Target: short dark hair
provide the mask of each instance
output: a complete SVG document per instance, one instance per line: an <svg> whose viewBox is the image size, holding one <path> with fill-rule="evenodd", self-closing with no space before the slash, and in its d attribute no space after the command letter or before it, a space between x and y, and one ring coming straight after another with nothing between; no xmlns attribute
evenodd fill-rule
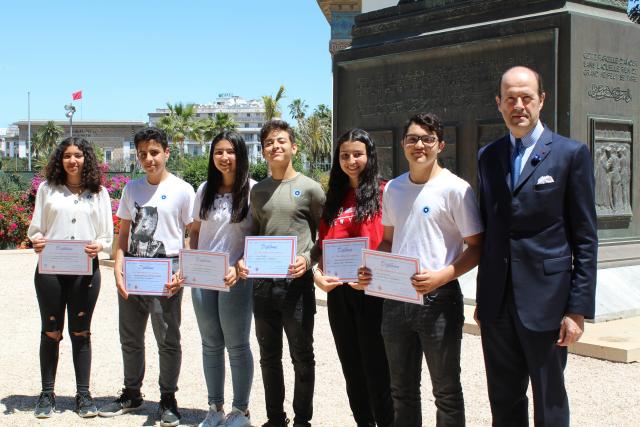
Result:
<svg viewBox="0 0 640 427"><path fill-rule="evenodd" d="M291 143L295 145L295 137L293 128L285 121L278 119L273 119L266 122L262 127L260 133L260 138L261 146L264 147L264 142L271 132L275 130L284 131L288 133Z"/></svg>
<svg viewBox="0 0 640 427"><path fill-rule="evenodd" d="M154 127L147 127L137 132L134 136L134 144L137 150L139 143L148 141L153 140L160 144L165 151L168 147L168 143L166 133L162 130L158 128Z"/></svg>
<svg viewBox="0 0 640 427"><path fill-rule="evenodd" d="M529 67L525 66L514 66L506 70L501 76L498 85L497 97L501 98L501 93L502 81L505 75L510 71L515 68L524 68L528 70L533 73L536 79L538 86L538 96L542 96L544 92L543 81L541 75L535 70Z"/></svg>
<svg viewBox="0 0 640 427"><path fill-rule="evenodd" d="M435 132L437 136L439 141L443 141L443 127L440 118L433 113L419 113L411 117L405 124L403 132L403 140L406 136L409 128L411 124L415 124L419 126L428 131Z"/></svg>

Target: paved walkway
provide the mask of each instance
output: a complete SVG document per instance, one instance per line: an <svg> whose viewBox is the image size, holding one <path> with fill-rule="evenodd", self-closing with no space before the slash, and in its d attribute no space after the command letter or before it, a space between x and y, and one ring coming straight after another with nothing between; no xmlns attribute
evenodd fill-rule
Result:
<svg viewBox="0 0 640 427"><path fill-rule="evenodd" d="M39 337L39 314L33 284L33 273L37 258L29 251L0 251L0 300L4 309L0 312L0 322L4 344L0 364L0 425L7 426L47 425L52 426L96 425L121 426L157 425L156 411L159 394L157 387L158 362L155 342L149 325L147 332L147 380L143 388L148 403L140 412L111 419L80 420L73 411L74 380L70 343L66 331L62 345L56 390L59 410L50 420L38 421L31 415L40 387L38 355ZM566 374L572 409L572 424L576 426L637 426L640 418L640 363L623 364L570 355ZM117 302L112 270L102 266L103 280L102 289L93 320L93 363L91 389L99 404L109 401L122 387L122 366L117 325ZM315 341L317 368L314 426L339 427L354 426L344 388L344 383L328 323L326 307L319 306L316 318ZM191 303L190 293L186 291L183 304L183 365L177 397L183 416L183 425L197 424L205 416L206 394L201 365L199 336ZM467 423L471 426L490 426L490 415L486 392L486 384L480 342L477 336L465 334L463 341L462 379L466 403ZM265 423L264 395L258 360L257 342L252 338L256 368L250 408L254 425ZM422 380L423 426L435 426L434 408L428 373L424 367ZM287 389L286 410L291 414L292 365L286 356L284 361ZM230 375L227 381L227 401L231 400Z"/></svg>

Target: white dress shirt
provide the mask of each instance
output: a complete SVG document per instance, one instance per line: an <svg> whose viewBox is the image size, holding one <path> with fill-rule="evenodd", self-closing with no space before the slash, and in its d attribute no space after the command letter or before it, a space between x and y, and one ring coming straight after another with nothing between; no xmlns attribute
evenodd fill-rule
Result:
<svg viewBox="0 0 640 427"><path fill-rule="evenodd" d="M27 233L30 240L41 238L53 240L87 240L101 244L103 253L110 254L113 237L113 225L111 204L108 192L103 186L96 195L86 190L79 194L72 193L66 186L51 185L45 181L38 188L32 220Z"/></svg>

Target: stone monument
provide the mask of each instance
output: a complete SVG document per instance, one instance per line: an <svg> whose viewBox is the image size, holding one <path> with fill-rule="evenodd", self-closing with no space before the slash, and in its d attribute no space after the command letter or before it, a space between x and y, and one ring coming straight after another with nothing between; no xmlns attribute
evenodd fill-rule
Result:
<svg viewBox="0 0 640 427"><path fill-rule="evenodd" d="M476 157L479 148L507 132L495 103L500 75L510 66L527 65L542 73L547 94L541 120L553 130L588 144L594 159L599 238L598 320L640 313L640 149L640 27L628 19L626 0L420 0L359 15L353 28L351 48L337 52L334 57L334 127L336 135L356 126L369 130L377 144L382 173L390 178L408 169L400 147L401 129L408 115L421 111L433 111L444 120L447 145L441 157L444 165L474 185L476 180Z"/></svg>

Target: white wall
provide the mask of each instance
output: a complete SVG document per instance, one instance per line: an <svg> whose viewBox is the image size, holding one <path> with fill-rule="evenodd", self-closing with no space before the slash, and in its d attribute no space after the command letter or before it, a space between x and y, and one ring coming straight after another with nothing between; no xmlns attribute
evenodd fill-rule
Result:
<svg viewBox="0 0 640 427"><path fill-rule="evenodd" d="M363 13L388 7L392 6L396 6L399 0L362 0L362 11Z"/></svg>

